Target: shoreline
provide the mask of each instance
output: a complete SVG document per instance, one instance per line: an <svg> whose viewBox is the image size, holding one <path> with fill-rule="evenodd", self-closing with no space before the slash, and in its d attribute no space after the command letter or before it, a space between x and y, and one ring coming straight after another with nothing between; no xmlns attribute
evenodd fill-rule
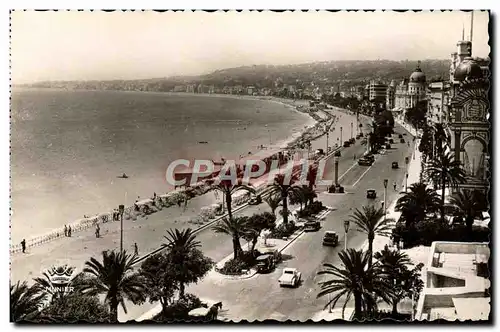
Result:
<svg viewBox="0 0 500 332"><path fill-rule="evenodd" d="M275 143L274 146L278 147L282 150L289 148L297 147L304 138L318 129L321 122L314 118L309 112L305 111L299 110L299 105L295 105L295 101L291 102L286 102L289 100L271 97L247 96L224 95L212 94L199 94L167 92L152 92L164 94L183 95L189 97L193 96L206 97L223 97L236 99L257 100L269 101L280 104L289 109L306 116L309 120L300 131L293 133L286 138ZM190 190L172 190L164 194L158 195L159 200L159 204L153 213L176 204L181 199L185 199L187 191L195 191L194 196L189 199L206 194L206 193L212 190L204 184L194 185ZM97 224L111 222L115 221L113 215L114 211L98 213L85 218L77 218L72 222L65 224L71 227L73 233L83 231L91 227L95 227ZM26 248L38 246L64 237L64 225L46 232L26 238ZM138 216L135 213L133 205L125 208L124 216L127 215L127 219L131 219L136 220ZM21 243L14 244L11 238L10 249L11 254L22 252ZM140 206L149 205L153 199L145 199L140 202ZM131 91L111 90L119 92L150 92L152 91ZM104 91L102 90L93 90L79 89L75 91ZM147 195L140 197L149 197Z"/></svg>

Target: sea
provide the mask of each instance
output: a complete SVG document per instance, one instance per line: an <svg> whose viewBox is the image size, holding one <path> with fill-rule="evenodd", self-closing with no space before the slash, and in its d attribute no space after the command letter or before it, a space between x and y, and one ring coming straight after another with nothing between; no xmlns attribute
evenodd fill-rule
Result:
<svg viewBox="0 0 500 332"><path fill-rule="evenodd" d="M170 162L179 158L191 160L197 158L218 160L237 158L241 155L258 151L260 145L277 145L296 135L313 122L311 118L283 104L266 100L220 96L128 91L98 91L15 88L11 95L11 237L14 244L22 239L42 234L88 215L111 211L120 204L130 205L137 199L168 192L173 188L166 182L165 173ZM124 173L128 175L128 179L117 178Z"/></svg>

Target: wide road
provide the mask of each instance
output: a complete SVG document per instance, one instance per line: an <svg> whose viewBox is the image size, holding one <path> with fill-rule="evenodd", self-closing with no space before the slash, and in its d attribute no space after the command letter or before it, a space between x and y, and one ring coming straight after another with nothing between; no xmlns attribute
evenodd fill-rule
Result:
<svg viewBox="0 0 500 332"><path fill-rule="evenodd" d="M345 186L347 194L328 194L325 187L317 187L319 199L326 205L337 209L328 215L321 230L315 233L304 233L284 252L286 260L273 273L266 275L257 275L251 279L238 281L206 278L197 285L190 286L187 291L202 297L223 301L225 307L231 309L224 316L234 319L258 319L288 317L292 319L308 319L315 313L321 310L326 300L315 298L318 291L316 273L324 262L338 263L337 254L344 244L343 221L351 214L352 210L366 204L379 204L383 197L383 178L389 179L388 202L396 199L398 193L393 190L392 183L396 181L400 190L404 175L404 160L414 146L409 147L405 144L394 144L392 149L385 155L378 155L375 163L370 167L358 166L354 156L358 157L365 152L366 146L357 141L355 145L343 150L339 162L339 182ZM231 238L223 234L215 234L210 228L197 234L197 239L201 242L203 252L217 262L233 252ZM299 289L280 289L276 282L284 266L296 267L303 273L304 283ZM120 313L120 321L137 318L155 306L149 304L139 306L128 305L128 314ZM335 230L339 235L340 245L336 248L324 248L321 243L324 230ZM367 237L353 230L348 237L348 246L359 247ZM251 206L236 215L249 215L270 210L264 202L258 206ZM380 197L373 201L366 199L366 192L368 188L376 189ZM326 177L333 180L333 157L326 166ZM391 169L392 161L397 161L402 167L398 170ZM403 132L403 128L396 128L398 132Z"/></svg>
<svg viewBox="0 0 500 332"><path fill-rule="evenodd" d="M364 205L373 204L379 205L384 193L383 179L388 179L387 200L390 205L399 195L399 190L404 190L405 169L404 165L405 157L410 156L413 148L413 141L409 147L405 144L398 143L393 145L393 149L389 150L386 155L378 155L375 163L371 167L361 166L354 166L344 177L347 194L320 194L319 199L327 205L337 209L328 214L321 230L317 232L305 233L283 252L285 259L274 272L267 274L258 274L250 279L237 281L227 280L222 281L206 279L197 285L189 287L188 291L201 297L222 301L226 309L223 313L223 317L233 320L247 319L245 320L286 319L304 321L311 318L314 314L322 310L327 302L327 298L316 298L320 288L318 284L320 280L316 273L322 269L322 264L327 262L336 265L340 265L338 254L344 247L345 240L343 222L351 214L353 209L360 208ZM284 267L294 267L301 271L303 282L297 289L280 288L277 281ZM357 231L352 225L347 238L347 247L358 248L366 241L366 234ZM334 248L322 246L322 238L325 230L335 230L339 236L339 246ZM375 189L379 195L376 200L370 200L366 198L366 189ZM397 161L401 165L400 169L394 170L390 167L393 161ZM392 187L395 180L397 184L397 191ZM403 132L402 127L397 127L396 131Z"/></svg>

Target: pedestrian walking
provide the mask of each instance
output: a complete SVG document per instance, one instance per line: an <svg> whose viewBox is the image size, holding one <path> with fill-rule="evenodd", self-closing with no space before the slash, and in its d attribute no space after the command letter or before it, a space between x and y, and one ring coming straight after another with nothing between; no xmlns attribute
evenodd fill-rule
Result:
<svg viewBox="0 0 500 332"><path fill-rule="evenodd" d="M95 234L97 239L98 238L100 237L100 228L98 224L96 227Z"/></svg>
<svg viewBox="0 0 500 332"><path fill-rule="evenodd" d="M138 256L136 255L138 255L138 246L136 242L134 244L134 255Z"/></svg>
<svg viewBox="0 0 500 332"><path fill-rule="evenodd" d="M71 237L72 231L71 226L68 226L68 237Z"/></svg>
<svg viewBox="0 0 500 332"><path fill-rule="evenodd" d="M22 253L25 253L26 247L26 240L24 239L21 241Z"/></svg>
<svg viewBox="0 0 500 332"><path fill-rule="evenodd" d="M395 181L394 181L393 185L394 189L395 192L397 188L397 185Z"/></svg>
<svg viewBox="0 0 500 332"><path fill-rule="evenodd" d="M68 236L68 232L67 225L64 225L64 236L67 237Z"/></svg>

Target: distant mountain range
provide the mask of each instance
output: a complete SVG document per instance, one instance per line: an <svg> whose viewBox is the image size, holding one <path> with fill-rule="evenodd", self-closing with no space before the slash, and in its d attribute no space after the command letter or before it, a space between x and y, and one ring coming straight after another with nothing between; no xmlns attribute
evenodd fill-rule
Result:
<svg viewBox="0 0 500 332"><path fill-rule="evenodd" d="M179 84L196 84L211 85L221 88L225 86L254 86L258 88L274 88L285 85L294 85L298 88L313 84L318 87L329 86L336 86L349 87L367 83L374 78L388 83L392 80L401 80L410 76L417 66L417 61L406 60L402 61L378 60L353 60L351 61L335 61L319 62L291 65L260 65L246 66L217 70L209 74L196 76L179 76L164 78L157 78L134 80L67 81L41 82L22 86L41 87L52 87L135 90L145 86L151 87L147 90L169 91ZM423 60L420 65L428 80L441 78L448 79L450 60Z"/></svg>

